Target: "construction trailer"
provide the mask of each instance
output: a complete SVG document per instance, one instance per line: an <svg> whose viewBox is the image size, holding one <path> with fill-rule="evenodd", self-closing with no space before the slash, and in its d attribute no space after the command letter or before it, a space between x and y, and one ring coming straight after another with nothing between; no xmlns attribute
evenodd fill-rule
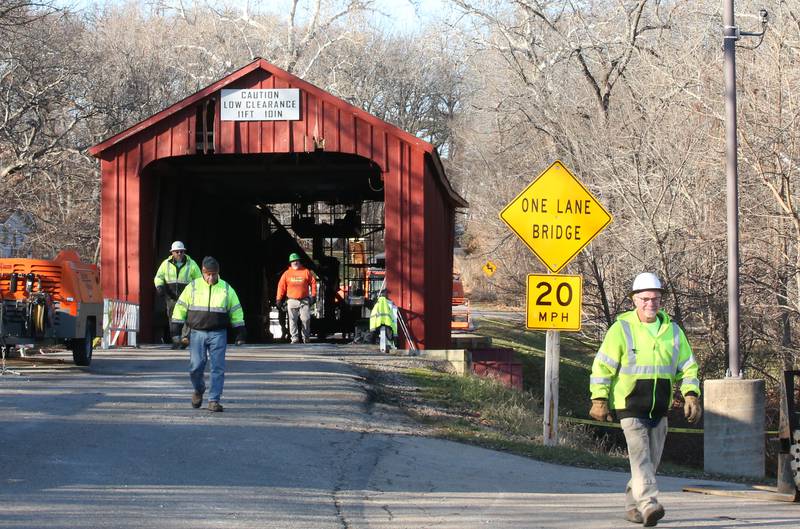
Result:
<svg viewBox="0 0 800 529"><path fill-rule="evenodd" d="M104 297L141 304L141 341L158 341L159 325L166 320L152 286L152 277L173 240L183 240L195 260L211 254L221 262L221 274L240 294L249 335L257 340L266 338L276 273L286 267L289 252L301 250L325 283L322 310L327 315L336 314L337 294L355 300L355 291L366 286L370 269L381 268L370 256L385 253L385 280L409 330L410 340L419 348L446 348L450 346L451 299L455 209L468 205L450 186L435 147L262 60L258 59L181 101L89 149L100 161L102 180L101 225L101 278ZM282 97L297 110L286 116L265 115L254 120L249 110L231 115L230 94L257 97ZM369 245L359 257L358 244ZM321 335L328 323L318 323Z"/></svg>
<svg viewBox="0 0 800 529"><path fill-rule="evenodd" d="M94 338L101 335L103 301L101 292L99 271L95 265L82 262L74 251L62 251L52 260L17 258L0 258L0 347L4 356L10 354L13 349L28 346L39 347L64 345L71 350L75 364L85 366L91 364Z"/></svg>

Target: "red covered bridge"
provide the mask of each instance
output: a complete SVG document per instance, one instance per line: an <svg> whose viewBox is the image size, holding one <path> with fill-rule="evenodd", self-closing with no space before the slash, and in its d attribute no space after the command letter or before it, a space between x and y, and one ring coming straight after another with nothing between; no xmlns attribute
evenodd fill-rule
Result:
<svg viewBox="0 0 800 529"><path fill-rule="evenodd" d="M142 339L154 339L154 316L158 308L151 280L160 261L167 256L170 241L183 239L195 261L214 254L222 264L222 274L238 291L244 307L249 330L258 336L271 294L266 262L287 259L265 232L264 206L279 204L338 204L355 212L364 201L383 202L384 219L381 228L385 250L385 275L391 298L399 305L418 348L444 348L449 346L455 209L468 205L450 186L435 147L258 58L226 77L90 149L90 153L101 160L102 186L101 250L102 285L105 296L141 304ZM300 113L288 119L252 120L252 116L223 116L223 90L290 89Z"/></svg>

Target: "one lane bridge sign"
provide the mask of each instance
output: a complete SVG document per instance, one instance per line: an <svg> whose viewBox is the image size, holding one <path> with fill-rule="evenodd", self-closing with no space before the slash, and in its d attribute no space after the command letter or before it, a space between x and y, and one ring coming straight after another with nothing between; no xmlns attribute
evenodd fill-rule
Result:
<svg viewBox="0 0 800 529"><path fill-rule="evenodd" d="M569 263L591 240L611 222L612 218L608 212L584 186L560 161L556 161L542 173L500 212L500 217L528 246L533 252L552 272L556 273Z"/></svg>
<svg viewBox="0 0 800 529"><path fill-rule="evenodd" d="M527 329L544 330L556 330L579 331L581 327L582 287L582 277L573 275L543 275L529 274L527 278L527 296L526 325Z"/></svg>

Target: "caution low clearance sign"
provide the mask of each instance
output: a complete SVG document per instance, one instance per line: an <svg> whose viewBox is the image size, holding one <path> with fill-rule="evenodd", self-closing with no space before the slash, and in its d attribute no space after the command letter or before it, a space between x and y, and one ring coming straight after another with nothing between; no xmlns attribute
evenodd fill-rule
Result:
<svg viewBox="0 0 800 529"><path fill-rule="evenodd" d="M556 161L540 175L500 212L500 217L529 247L553 273L557 273L583 249L611 220L611 216L587 189L560 161Z"/></svg>

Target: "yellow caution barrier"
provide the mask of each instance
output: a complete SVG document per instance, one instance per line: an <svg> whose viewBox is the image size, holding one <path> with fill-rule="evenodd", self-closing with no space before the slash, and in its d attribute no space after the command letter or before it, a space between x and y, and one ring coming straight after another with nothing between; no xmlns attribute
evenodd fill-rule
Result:
<svg viewBox="0 0 800 529"><path fill-rule="evenodd" d="M558 420L565 422L583 424L611 428L621 428L620 424L616 422L611 423L609 422L603 422L590 419L585 419L570 417L565 417L561 416ZM701 434L703 433L704 429L688 428L679 428L669 427L668 432L678 433ZM764 435L778 435L779 431L775 430L770 431L766 431Z"/></svg>

